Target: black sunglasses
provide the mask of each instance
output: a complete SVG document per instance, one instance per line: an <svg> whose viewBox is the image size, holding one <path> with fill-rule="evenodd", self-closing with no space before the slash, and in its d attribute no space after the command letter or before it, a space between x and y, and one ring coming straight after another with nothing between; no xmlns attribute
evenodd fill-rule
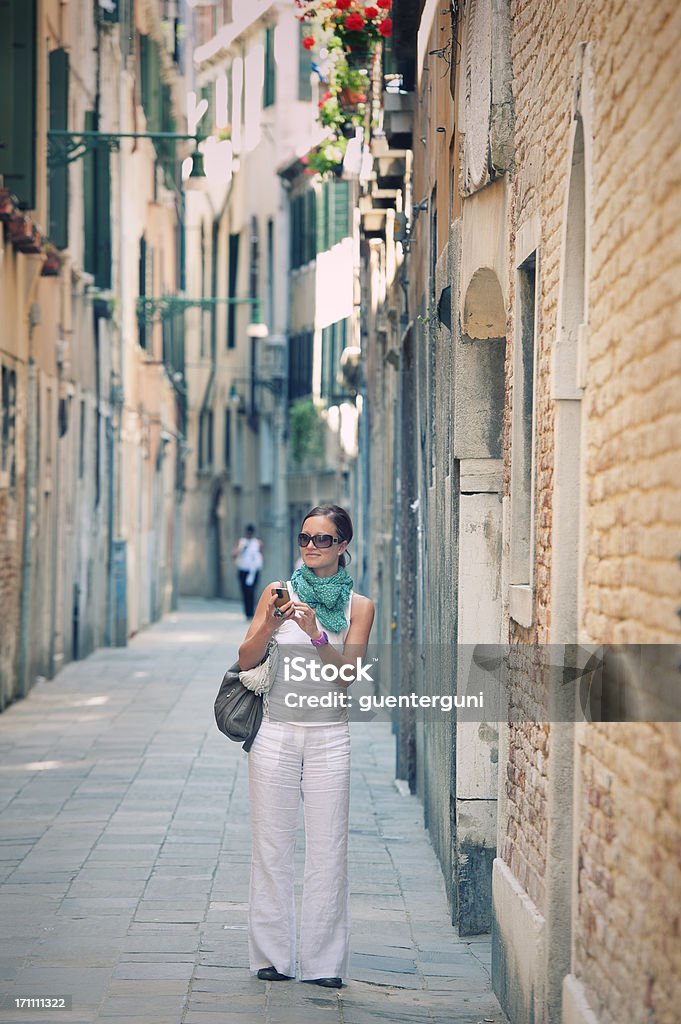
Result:
<svg viewBox="0 0 681 1024"><path fill-rule="evenodd" d="M327 534L310 535L302 531L298 536L298 545L303 548L307 548L311 539L315 548L329 548L335 543L340 543L340 538Z"/></svg>

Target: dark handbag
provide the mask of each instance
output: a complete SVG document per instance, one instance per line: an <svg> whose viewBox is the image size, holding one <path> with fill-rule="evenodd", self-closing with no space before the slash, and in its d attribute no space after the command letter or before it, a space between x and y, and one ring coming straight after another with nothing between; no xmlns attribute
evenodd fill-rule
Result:
<svg viewBox="0 0 681 1024"><path fill-rule="evenodd" d="M246 752L250 750L261 724L263 715L263 703L262 696L245 686L240 679L240 667L238 661L225 673L214 704L214 710L217 727L226 737L237 742L243 741L242 747ZM258 664L262 665L270 656L272 647L275 642L271 640L262 659Z"/></svg>
<svg viewBox="0 0 681 1024"><path fill-rule="evenodd" d="M242 749L249 751L260 727L263 714L262 697L243 685L239 676L240 669L238 661L225 673L214 704L214 710L217 727L226 737L237 742L243 741Z"/></svg>

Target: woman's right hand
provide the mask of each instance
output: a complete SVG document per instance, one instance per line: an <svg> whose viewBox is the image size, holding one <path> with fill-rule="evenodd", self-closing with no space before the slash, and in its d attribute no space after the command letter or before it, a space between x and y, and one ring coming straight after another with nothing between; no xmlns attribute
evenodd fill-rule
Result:
<svg viewBox="0 0 681 1024"><path fill-rule="evenodd" d="M275 588L268 588L269 592L269 596L266 604L265 619L270 635L274 635L283 623L294 616L294 604L292 600L287 601L283 606L277 607L276 602L278 599L276 594L271 591Z"/></svg>

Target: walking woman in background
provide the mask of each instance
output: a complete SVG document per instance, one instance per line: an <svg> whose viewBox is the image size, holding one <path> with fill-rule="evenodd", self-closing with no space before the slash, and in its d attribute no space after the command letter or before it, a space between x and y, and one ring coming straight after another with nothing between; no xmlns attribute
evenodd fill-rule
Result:
<svg viewBox="0 0 681 1024"><path fill-rule="evenodd" d="M237 568L242 594L245 615L247 619L252 619L254 614L255 592L260 570L263 564L263 543L256 535L254 524L247 524L245 528L245 535L241 537L233 547L232 554Z"/></svg>
<svg viewBox="0 0 681 1024"><path fill-rule="evenodd" d="M238 653L242 670L257 665L274 635L282 650L263 721L248 756L252 836L252 856L249 902L249 966L263 980L288 980L296 975L296 933L294 887L294 854L299 806L302 793L305 829L305 864L300 933L299 979L330 988L341 988L349 960L350 914L348 867L348 830L350 779L350 739L347 707L311 707L296 714L285 701L292 687L285 679L284 645L293 645L324 665L356 667L356 657L364 657L374 617L374 604L369 598L353 593L353 582L346 570L346 550L354 532L348 512L335 504L314 507L303 520L298 540L303 563L287 583L289 601L277 608L272 590L281 584L276 581L264 587L254 618ZM315 672L296 684L296 696L305 698L335 691L343 693L349 682L328 683L314 680Z"/></svg>

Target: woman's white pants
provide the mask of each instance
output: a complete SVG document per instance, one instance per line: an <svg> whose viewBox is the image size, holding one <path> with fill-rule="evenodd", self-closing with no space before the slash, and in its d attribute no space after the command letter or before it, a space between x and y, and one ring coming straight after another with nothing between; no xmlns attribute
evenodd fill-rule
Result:
<svg viewBox="0 0 681 1024"><path fill-rule="evenodd" d="M294 885L294 855L300 800L302 793L305 829L305 862L300 931L300 980L346 976L349 956L350 914L347 860L350 777L350 739L348 723L308 726L264 720L248 755L252 851L249 900L249 955L251 971L271 965L282 974L296 976L296 931Z"/></svg>

